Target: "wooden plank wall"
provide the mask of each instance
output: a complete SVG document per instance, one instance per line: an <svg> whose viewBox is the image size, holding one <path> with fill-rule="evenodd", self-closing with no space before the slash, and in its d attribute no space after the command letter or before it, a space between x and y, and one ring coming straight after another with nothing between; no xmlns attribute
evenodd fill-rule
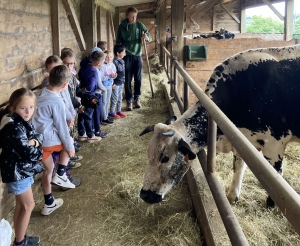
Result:
<svg viewBox="0 0 300 246"><path fill-rule="evenodd" d="M256 38L247 38L224 40L217 40L213 38L207 39L186 39L186 45L207 45L207 61L186 61L186 70L200 87L204 90L207 82L212 72L217 65L225 60L229 57L237 53L250 49L272 47L278 47L294 45L296 43L295 40L285 41L279 41L277 40L269 41ZM191 91L190 96L190 105L191 105L198 100Z"/></svg>

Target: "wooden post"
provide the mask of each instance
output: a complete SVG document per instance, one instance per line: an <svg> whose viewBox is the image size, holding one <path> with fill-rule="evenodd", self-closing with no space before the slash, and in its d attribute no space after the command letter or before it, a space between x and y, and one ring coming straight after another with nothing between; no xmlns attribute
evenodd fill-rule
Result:
<svg viewBox="0 0 300 246"><path fill-rule="evenodd" d="M113 38L113 44L115 44L116 40L116 38L114 26L112 15L110 12L109 15L110 21L109 21L111 29L111 33Z"/></svg>
<svg viewBox="0 0 300 246"><path fill-rule="evenodd" d="M284 26L285 40L287 41L292 39L293 37L293 31L294 7L294 0L285 0L285 9Z"/></svg>
<svg viewBox="0 0 300 246"><path fill-rule="evenodd" d="M158 28L159 26L159 39L160 45L162 45L166 46L166 2L165 0L161 6L161 8L159 14L160 18L160 22ZM160 57L161 62L163 59L163 53L161 48Z"/></svg>
<svg viewBox="0 0 300 246"><path fill-rule="evenodd" d="M107 49L110 50L111 50L111 40L112 42L111 35L112 35L110 31L110 13L108 10L106 13L106 26L107 38L106 42L107 40Z"/></svg>
<svg viewBox="0 0 300 246"><path fill-rule="evenodd" d="M114 22L114 29L117 37L117 33L120 22L120 14L119 9L117 6L113 20Z"/></svg>
<svg viewBox="0 0 300 246"><path fill-rule="evenodd" d="M177 60L178 62L182 64L183 62L183 33L184 11L184 0L172 0L171 7L172 5L171 16L171 22L172 44L172 50L171 54L173 59ZM183 80L181 80L183 79L177 80L177 88L179 95L182 95L183 89ZM173 73L172 80L173 81L175 80L174 75ZM174 71L174 67L172 64L172 71Z"/></svg>
<svg viewBox="0 0 300 246"><path fill-rule="evenodd" d="M51 17L52 34L53 50L53 54L59 56L60 56L61 47L60 40L60 30L59 11L58 0L52 0L51 3Z"/></svg>
<svg viewBox="0 0 300 246"><path fill-rule="evenodd" d="M245 0L241 0L240 3L240 15L241 13L240 18L240 33L245 33L246 31L246 15Z"/></svg>
<svg viewBox="0 0 300 246"><path fill-rule="evenodd" d="M85 1L82 1L80 12L81 10L81 26L82 32L86 42L86 48L88 51L94 47L95 47L96 39L96 35L95 30L96 30L95 26L96 18L95 4L95 0L83 0Z"/></svg>
<svg viewBox="0 0 300 246"><path fill-rule="evenodd" d="M101 7L99 6L97 6L96 16L97 30L97 41L101 41Z"/></svg>

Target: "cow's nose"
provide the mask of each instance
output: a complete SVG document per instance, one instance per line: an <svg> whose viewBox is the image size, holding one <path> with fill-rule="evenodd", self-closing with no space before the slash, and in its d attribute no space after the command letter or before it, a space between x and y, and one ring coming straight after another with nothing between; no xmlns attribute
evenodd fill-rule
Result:
<svg viewBox="0 0 300 246"><path fill-rule="evenodd" d="M140 197L146 202L152 204L156 203L160 203L162 200L162 196L154 193L153 191L149 190L145 190L141 189L140 193Z"/></svg>

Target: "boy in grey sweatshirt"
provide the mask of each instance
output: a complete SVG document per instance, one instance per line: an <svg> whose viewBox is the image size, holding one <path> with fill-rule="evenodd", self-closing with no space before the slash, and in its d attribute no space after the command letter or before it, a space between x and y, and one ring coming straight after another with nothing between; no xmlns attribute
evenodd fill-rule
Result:
<svg viewBox="0 0 300 246"><path fill-rule="evenodd" d="M37 132L44 135L44 141L42 145L43 153L43 157L42 162L44 166L45 170L42 177L42 186L45 200L45 204L41 213L44 215L48 215L58 208L63 204L63 200L59 198L55 200L52 194L51 183L67 188L75 188L75 185L70 182L66 175L66 168L69 160L75 153L74 146L71 137L70 137L66 119L65 108L65 104L59 94L63 90L68 89L68 84L71 74L67 67L63 65L60 65L53 68L50 73L48 87L41 90L37 97L37 109L32 122ZM51 154L54 152L61 152L60 157L60 162L57 169L57 172L52 179L52 173L54 165L53 159Z"/></svg>

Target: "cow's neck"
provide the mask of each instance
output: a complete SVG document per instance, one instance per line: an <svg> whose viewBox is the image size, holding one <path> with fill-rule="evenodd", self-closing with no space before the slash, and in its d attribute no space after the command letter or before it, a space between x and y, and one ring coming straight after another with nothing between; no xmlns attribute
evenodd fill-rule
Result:
<svg viewBox="0 0 300 246"><path fill-rule="evenodd" d="M208 114L205 108L198 102L187 110L174 124L175 129L180 132L185 138L184 140L187 142L195 153L199 152L202 149L207 146L207 136L208 118Z"/></svg>

